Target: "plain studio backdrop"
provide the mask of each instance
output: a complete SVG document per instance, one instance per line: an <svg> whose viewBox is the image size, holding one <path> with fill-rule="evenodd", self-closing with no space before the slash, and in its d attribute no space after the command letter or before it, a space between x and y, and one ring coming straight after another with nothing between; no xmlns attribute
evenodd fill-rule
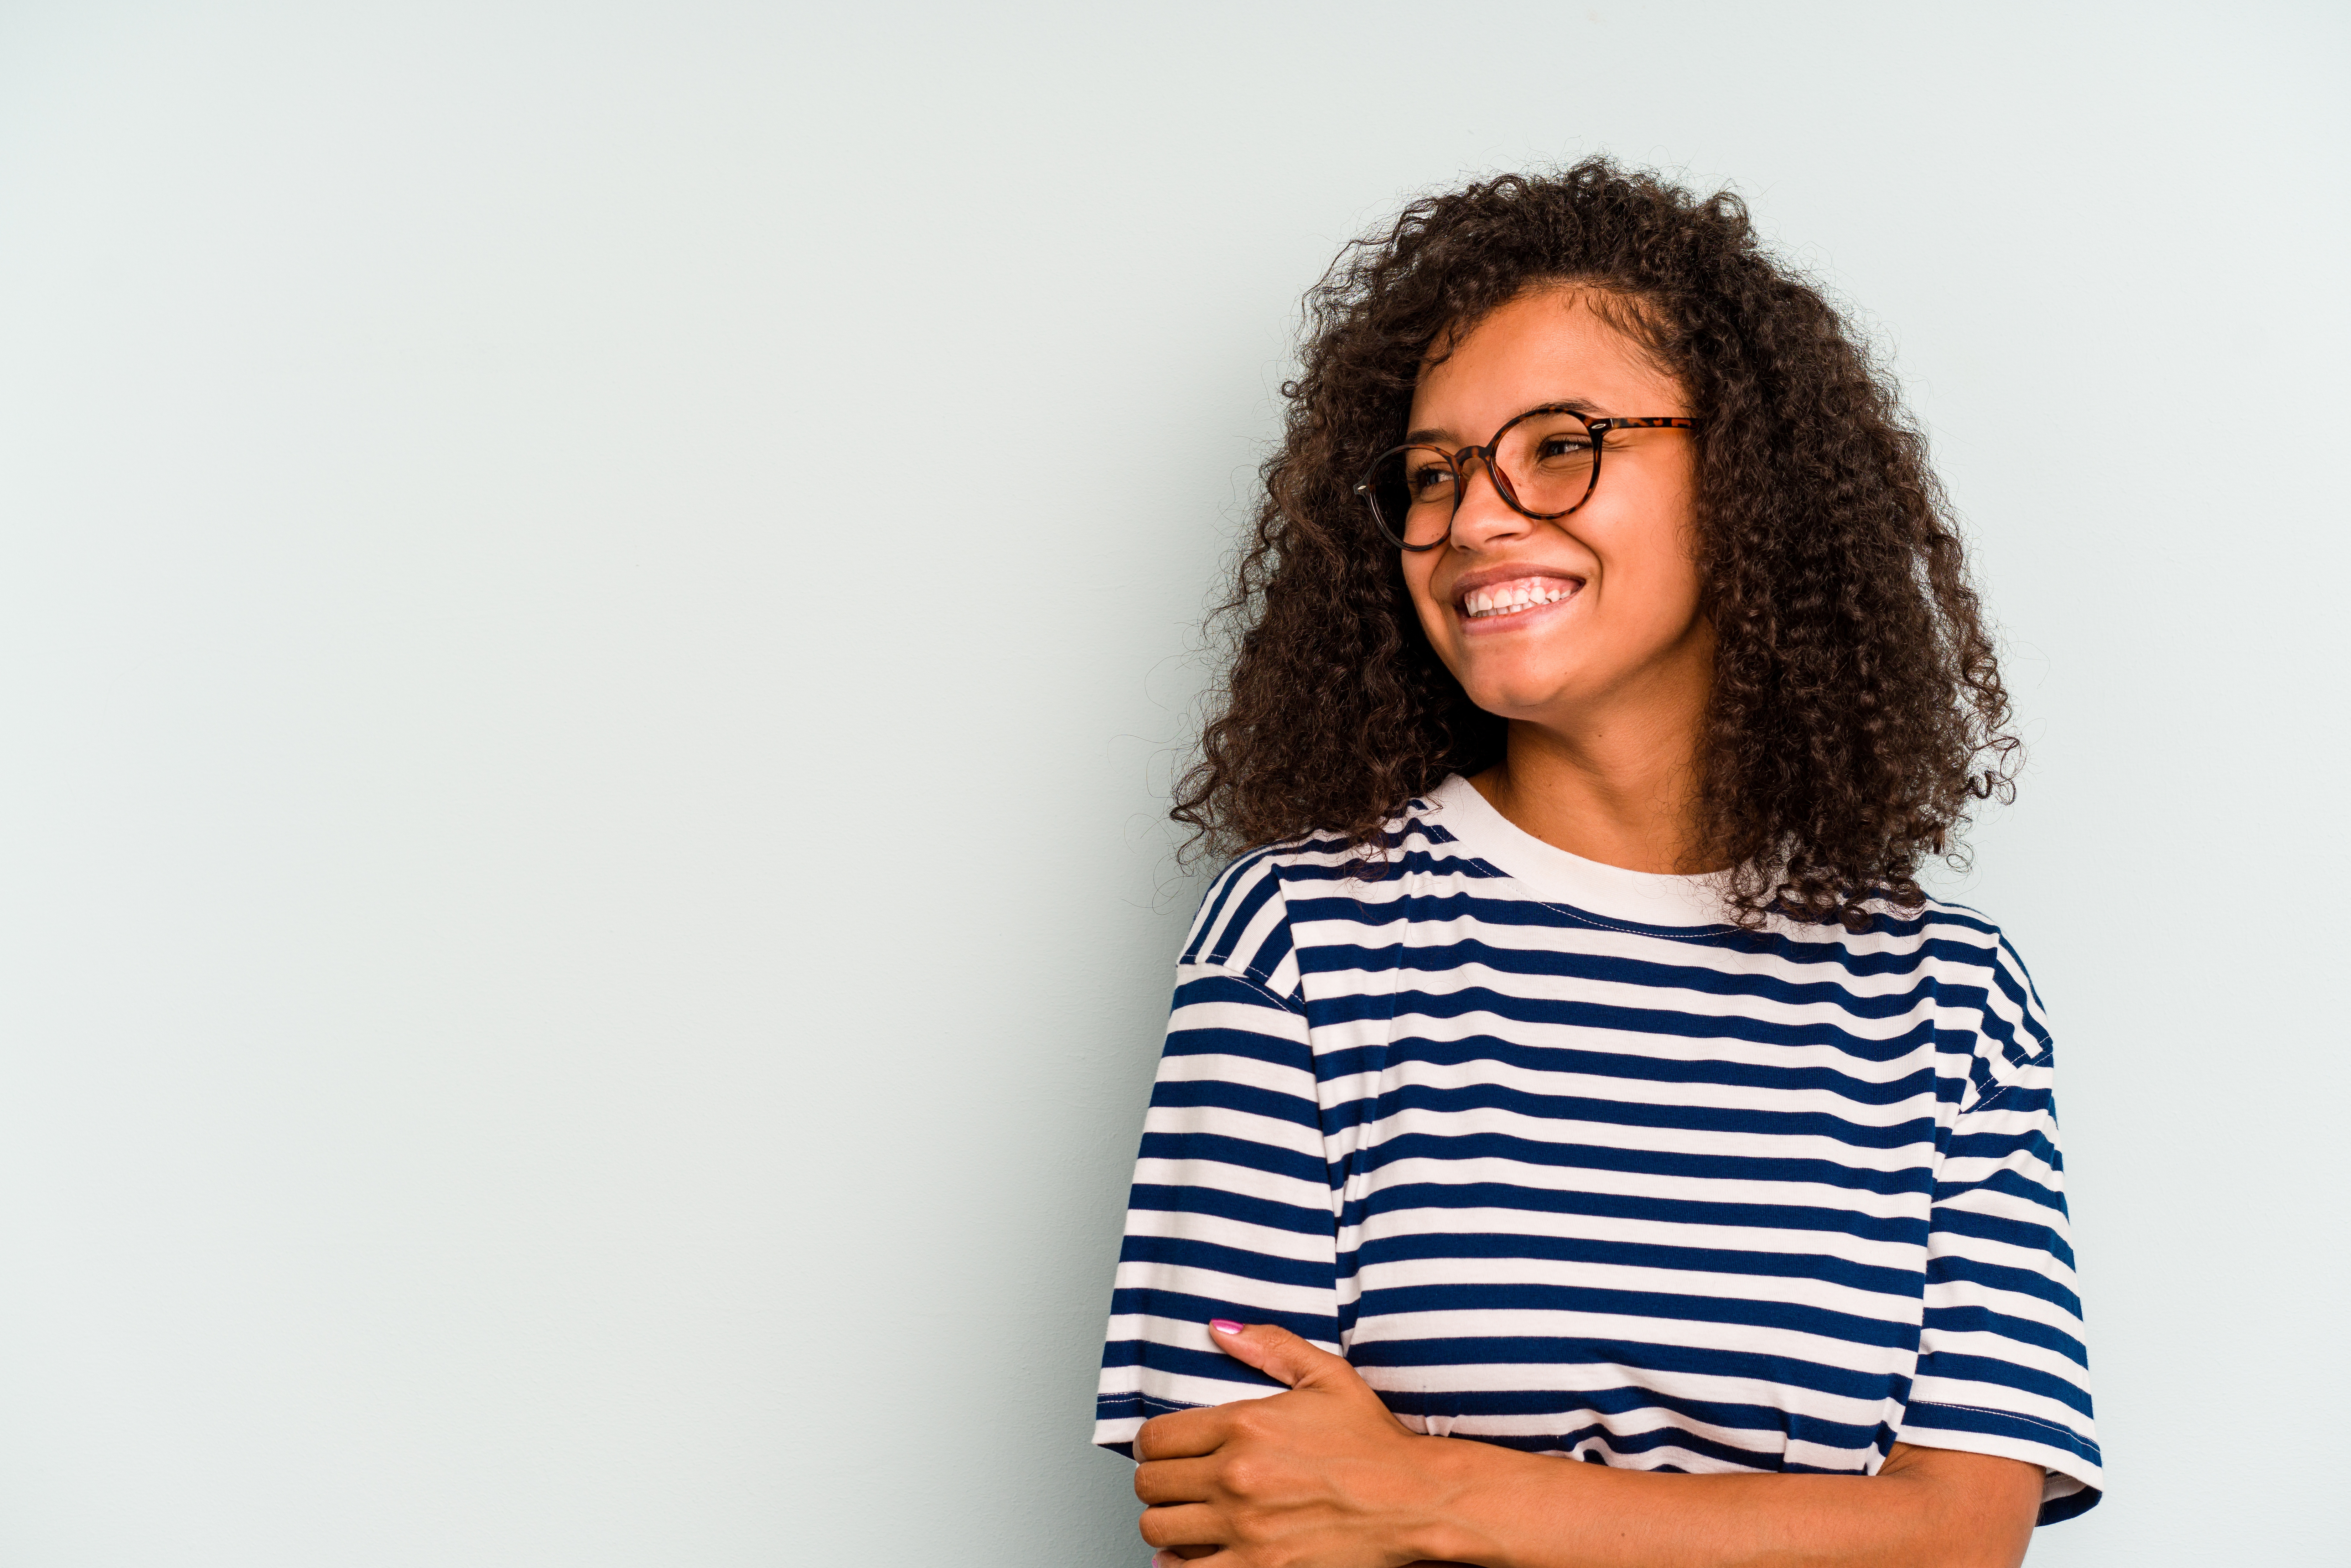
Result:
<svg viewBox="0 0 2351 1568"><path fill-rule="evenodd" d="M1086 1446L1114 1242L1178 937L1199 892L1161 815L1202 672L1195 627L1276 425L1300 295L1348 238L1420 190L1595 151L1742 191L1774 242L1855 308L1929 430L2006 644L2032 765L1951 889L2012 933L2052 1006L2109 1498L2035 1543L2037 1564L2340 1562L2343 1024L2346 193L2351 33L2341 7L1652 5L1014 7L489 4L16 4L0 14L0 1561L15 1568L1141 1563L1124 1462Z"/></svg>

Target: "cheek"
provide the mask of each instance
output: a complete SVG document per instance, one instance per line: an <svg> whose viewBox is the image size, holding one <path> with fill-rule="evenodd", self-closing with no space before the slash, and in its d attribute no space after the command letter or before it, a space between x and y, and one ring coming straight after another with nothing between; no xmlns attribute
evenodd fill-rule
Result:
<svg viewBox="0 0 2351 1568"><path fill-rule="evenodd" d="M1623 624L1642 626L1656 633L1672 635L1698 618L1702 593L1694 531L1684 526L1628 528L1613 540L1594 542L1604 560L1603 584L1617 591L1604 596L1613 619L1621 614Z"/></svg>
<svg viewBox="0 0 2351 1568"><path fill-rule="evenodd" d="M1677 632L1698 619L1701 592L1696 562L1685 552L1660 553L1644 575L1640 619L1667 634Z"/></svg>

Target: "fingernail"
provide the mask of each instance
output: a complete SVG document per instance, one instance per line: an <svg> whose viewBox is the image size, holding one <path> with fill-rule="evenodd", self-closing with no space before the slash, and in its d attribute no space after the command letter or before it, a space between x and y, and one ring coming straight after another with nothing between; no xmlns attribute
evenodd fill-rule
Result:
<svg viewBox="0 0 2351 1568"><path fill-rule="evenodd" d="M1217 1319L1210 1321L1209 1326L1215 1333L1224 1335L1234 1335L1241 1332L1245 1325L1230 1320Z"/></svg>

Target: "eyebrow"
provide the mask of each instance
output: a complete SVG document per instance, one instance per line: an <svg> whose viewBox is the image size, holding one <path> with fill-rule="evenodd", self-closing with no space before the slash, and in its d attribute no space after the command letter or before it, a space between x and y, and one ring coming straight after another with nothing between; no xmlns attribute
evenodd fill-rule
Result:
<svg viewBox="0 0 2351 1568"><path fill-rule="evenodd" d="M1600 417L1597 405L1585 399L1570 397L1550 400L1531 406L1514 418L1542 409L1561 409L1593 417ZM1432 427L1408 431L1404 437L1405 444L1436 443L1452 439L1452 433L1444 429Z"/></svg>

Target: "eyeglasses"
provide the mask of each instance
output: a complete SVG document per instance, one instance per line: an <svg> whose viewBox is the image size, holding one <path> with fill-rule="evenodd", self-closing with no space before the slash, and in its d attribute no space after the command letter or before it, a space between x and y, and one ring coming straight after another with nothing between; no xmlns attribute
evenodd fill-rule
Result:
<svg viewBox="0 0 2351 1568"><path fill-rule="evenodd" d="M1497 493L1510 507L1532 520L1554 520L1578 509L1594 491L1608 433L1629 428L1698 428L1698 420L1687 417L1588 417L1566 406L1550 405L1524 412L1503 425L1488 444L1452 451L1428 444L1404 444L1384 453L1372 464L1354 491L1365 498L1380 528L1391 542L1410 552L1434 549L1449 536L1456 512L1468 486L1470 460L1484 460Z"/></svg>

